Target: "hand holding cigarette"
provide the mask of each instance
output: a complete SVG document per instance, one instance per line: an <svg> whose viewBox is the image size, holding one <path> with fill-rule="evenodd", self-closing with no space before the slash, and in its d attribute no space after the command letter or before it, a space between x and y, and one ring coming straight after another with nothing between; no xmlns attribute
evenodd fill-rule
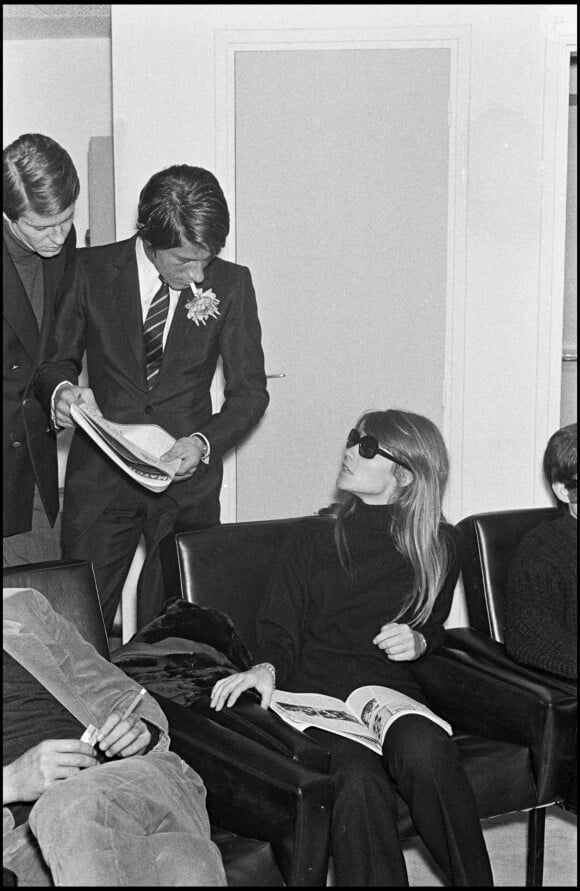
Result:
<svg viewBox="0 0 580 891"><path fill-rule="evenodd" d="M151 734L146 724L139 718L133 714L145 694L146 690L142 688L121 716L113 713L108 717L98 732L96 744L107 757L117 756L126 757L139 754L146 749L151 740Z"/></svg>
<svg viewBox="0 0 580 891"><path fill-rule="evenodd" d="M146 688L142 688L139 692L134 698L123 714L121 720L122 721L129 717L141 701L146 692Z"/></svg>

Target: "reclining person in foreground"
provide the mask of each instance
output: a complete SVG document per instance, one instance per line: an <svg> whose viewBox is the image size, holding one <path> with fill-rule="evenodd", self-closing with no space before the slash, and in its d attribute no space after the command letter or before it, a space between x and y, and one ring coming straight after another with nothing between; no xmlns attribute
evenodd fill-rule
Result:
<svg viewBox="0 0 580 891"><path fill-rule="evenodd" d="M221 855L210 838L210 826L205 804L205 788L199 775L169 748L168 724L162 710L147 692L139 698L139 685L96 652L71 623L55 612L42 594L32 589L5 588L3 592L4 695L3 700L3 865L15 872L21 885L120 886L226 886ZM95 743L80 741L89 724L98 730ZM125 715L136 698L138 703L131 714Z"/></svg>

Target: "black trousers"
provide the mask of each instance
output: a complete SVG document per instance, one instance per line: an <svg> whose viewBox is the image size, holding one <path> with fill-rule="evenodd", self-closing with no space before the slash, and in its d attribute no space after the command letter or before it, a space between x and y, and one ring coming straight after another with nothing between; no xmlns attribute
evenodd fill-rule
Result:
<svg viewBox="0 0 580 891"><path fill-rule="evenodd" d="M408 805L415 828L426 847L451 884L457 886L493 886L493 877L472 791L451 738L433 722L423 717L412 715L397 719L386 734L382 758L361 744L318 729L307 730L331 753L331 768L335 781L335 789L331 835L331 850L337 886L409 886L408 877L397 829L397 792Z"/></svg>
<svg viewBox="0 0 580 891"><path fill-rule="evenodd" d="M132 481L123 480L115 497L89 528L73 542L63 544L63 559L90 560L93 564L106 630L110 635L123 589L140 537L144 536L146 556L137 584L137 629L141 628L160 612L166 599L181 595L180 590L166 591L159 556L159 545L163 538L173 532L208 527L219 523L220 512L219 497L219 481L222 475L220 470L217 475L218 487L215 492L215 485L200 487L200 500L188 510L179 509L175 500L166 493L151 493Z"/></svg>

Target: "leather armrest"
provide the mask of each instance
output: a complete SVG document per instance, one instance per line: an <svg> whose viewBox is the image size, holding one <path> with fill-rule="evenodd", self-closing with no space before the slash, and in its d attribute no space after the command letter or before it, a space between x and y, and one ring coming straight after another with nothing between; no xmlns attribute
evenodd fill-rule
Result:
<svg viewBox="0 0 580 891"><path fill-rule="evenodd" d="M325 884L333 787L332 776L310 770L285 755L260 745L255 741L159 695L154 695L168 718L172 749L196 770L202 778L207 790L207 807L212 823L240 835L270 842L287 885Z"/></svg>
<svg viewBox="0 0 580 891"><path fill-rule="evenodd" d="M227 727L245 737L298 762L304 767L322 773L328 773L331 755L320 744L305 734L290 726L271 710L263 708L249 696L242 695L236 704L230 708L225 708L218 712L211 708L206 701L199 700L190 707L197 713L222 726Z"/></svg>
<svg viewBox="0 0 580 891"><path fill-rule="evenodd" d="M573 696L577 696L577 682L572 679L567 679L540 669L523 665L511 657L503 643L493 640L486 634L471 628L448 629L445 633L445 650L453 652L461 652L475 656L480 656L494 664L501 670L512 671L519 677L552 689L558 690Z"/></svg>
<svg viewBox="0 0 580 891"><path fill-rule="evenodd" d="M551 686L542 674L518 665L506 653L503 645L472 629L454 629L446 632L444 647L414 665L414 669L432 708L452 724L453 729L524 745L530 748L540 804L562 798L561 777L566 774L565 763L571 762L577 717L577 698L575 694Z"/></svg>

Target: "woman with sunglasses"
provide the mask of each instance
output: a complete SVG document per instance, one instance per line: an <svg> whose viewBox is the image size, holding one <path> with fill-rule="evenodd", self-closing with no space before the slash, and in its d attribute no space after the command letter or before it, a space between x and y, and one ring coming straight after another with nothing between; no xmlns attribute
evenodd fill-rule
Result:
<svg viewBox="0 0 580 891"><path fill-rule="evenodd" d="M305 518L285 543L258 620L258 665L216 682L210 702L216 710L233 705L243 691L254 688L261 694L263 708L269 705L274 687L299 692L318 692L345 699L356 687L372 684L394 688L429 705L414 671L414 663L436 649L443 641L443 623L449 612L460 565L453 528L442 520L441 501L448 474L448 456L440 432L429 419L406 411L390 410L365 413L349 435L336 484L342 495L331 519ZM419 714L399 717L387 731L381 757L357 742L315 728L306 731L331 752L331 769L335 780L331 848L337 886L408 886L408 878L397 830L397 791L408 805L415 828L450 883L457 886L490 886L494 883L472 792L451 739L437 724Z"/></svg>

